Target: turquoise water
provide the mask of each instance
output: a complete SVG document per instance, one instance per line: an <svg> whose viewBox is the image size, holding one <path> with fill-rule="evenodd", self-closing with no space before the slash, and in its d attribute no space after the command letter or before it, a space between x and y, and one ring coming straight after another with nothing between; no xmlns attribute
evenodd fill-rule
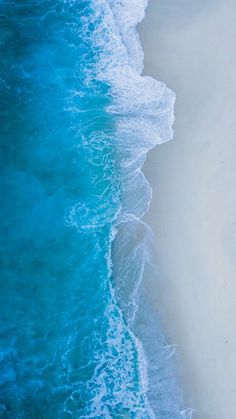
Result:
<svg viewBox="0 0 236 419"><path fill-rule="evenodd" d="M137 1L137 15L131 12L131 2L39 0L11 2L1 0L0 5L1 33L0 37L1 141L1 264L0 325L1 329L0 356L1 369L0 386L0 418L153 418L156 414L148 399L147 374L143 349L132 328L134 313L130 316L122 304L120 278L112 268L112 243L122 224L136 223L148 208L151 190L140 170L148 150L155 145L170 138L173 115L173 94L160 83L140 76L142 65L142 54L135 26L144 15L144 5ZM163 402L159 399L159 417L178 418L176 407L163 410Z"/></svg>

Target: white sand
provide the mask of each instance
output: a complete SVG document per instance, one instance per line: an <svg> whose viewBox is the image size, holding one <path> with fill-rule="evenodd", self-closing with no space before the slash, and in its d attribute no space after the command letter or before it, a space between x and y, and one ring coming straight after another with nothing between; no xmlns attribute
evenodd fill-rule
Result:
<svg viewBox="0 0 236 419"><path fill-rule="evenodd" d="M140 27L140 32L145 54L145 72L164 82L177 93L175 132L174 140L159 147L148 156L145 172L153 188L153 199L147 219L153 227L156 236L158 264L163 281L154 287L166 327L182 358L184 385L187 403L198 410L192 417L199 419L236 419L236 0L152 0L148 8L145 20Z"/></svg>

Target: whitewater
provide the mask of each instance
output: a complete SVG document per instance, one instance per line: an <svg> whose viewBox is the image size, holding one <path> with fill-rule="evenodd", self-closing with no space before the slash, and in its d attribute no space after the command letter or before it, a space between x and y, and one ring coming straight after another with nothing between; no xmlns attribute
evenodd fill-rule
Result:
<svg viewBox="0 0 236 419"><path fill-rule="evenodd" d="M1 136L1 194L2 198L1 223L1 343L0 418L166 418L173 419L189 417L190 413L185 409L181 391L175 377L170 348L158 323L157 315L150 308L143 278L146 269L157 271L152 264L152 231L141 219L148 210L152 191L141 170L149 150L172 138L175 94L163 84L143 74L143 54L136 26L144 18L147 1L140 0L48 1L0 2L2 26L1 45Z"/></svg>

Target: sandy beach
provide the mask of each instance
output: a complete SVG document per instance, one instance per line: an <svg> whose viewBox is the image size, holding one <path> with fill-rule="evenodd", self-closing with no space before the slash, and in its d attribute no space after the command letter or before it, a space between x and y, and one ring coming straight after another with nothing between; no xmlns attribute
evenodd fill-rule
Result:
<svg viewBox="0 0 236 419"><path fill-rule="evenodd" d="M146 219L155 232L158 265L161 279L153 284L153 290L170 342L176 344L181 359L184 391L187 406L195 408L194 419L236 419L236 162L236 51L235 47L236 31L235 19L236 13L236 2L232 0L213 1L151 0L147 10L146 17L139 29L145 56L145 73L165 82L177 95L173 141L157 147L148 156L144 171L153 189L153 199Z"/></svg>

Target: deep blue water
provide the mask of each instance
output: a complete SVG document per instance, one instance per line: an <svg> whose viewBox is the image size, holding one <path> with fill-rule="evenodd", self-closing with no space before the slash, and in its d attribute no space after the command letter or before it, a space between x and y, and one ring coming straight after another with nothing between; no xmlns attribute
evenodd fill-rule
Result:
<svg viewBox="0 0 236 419"><path fill-rule="evenodd" d="M137 15L131 12L132 2L70 0L6 1L0 0L0 54L1 58L0 77L1 204L0 225L1 230L0 357L1 368L0 385L0 418L152 418L155 414L148 400L148 391L144 378L143 348L132 330L133 317L126 309L129 303L122 302L121 281L112 274L112 243L120 224L137 222L147 209L151 194L151 190L140 170L147 151L157 143L170 139L173 116L173 94L160 83L140 76L142 68L142 55L135 26L143 16L145 6L137 0ZM160 408L159 417L178 418L176 410Z"/></svg>

